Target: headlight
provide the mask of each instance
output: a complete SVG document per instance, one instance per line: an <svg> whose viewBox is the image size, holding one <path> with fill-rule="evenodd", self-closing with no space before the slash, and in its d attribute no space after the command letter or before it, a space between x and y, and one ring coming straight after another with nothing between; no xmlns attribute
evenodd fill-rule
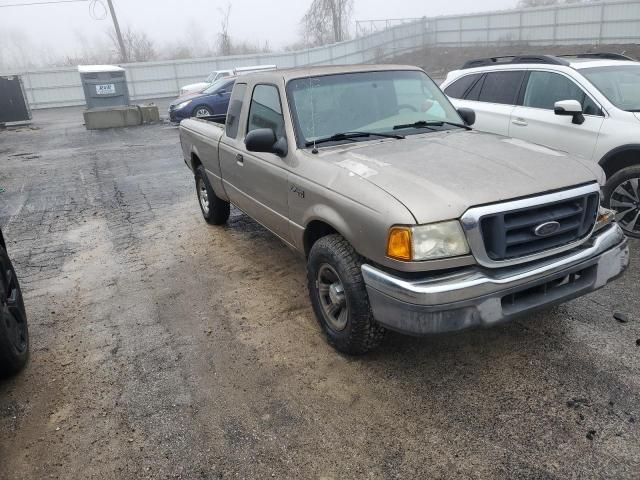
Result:
<svg viewBox="0 0 640 480"><path fill-rule="evenodd" d="M598 212L598 214L594 231L598 231L611 223L615 220L616 211L600 206Z"/></svg>
<svg viewBox="0 0 640 480"><path fill-rule="evenodd" d="M176 109L181 109L187 106L191 103L191 100L188 100L181 103L176 106Z"/></svg>
<svg viewBox="0 0 640 480"><path fill-rule="evenodd" d="M419 261L458 256L468 254L470 250L460 223L456 220L445 222L415 226L395 226L390 229L387 244L387 256L401 261Z"/></svg>

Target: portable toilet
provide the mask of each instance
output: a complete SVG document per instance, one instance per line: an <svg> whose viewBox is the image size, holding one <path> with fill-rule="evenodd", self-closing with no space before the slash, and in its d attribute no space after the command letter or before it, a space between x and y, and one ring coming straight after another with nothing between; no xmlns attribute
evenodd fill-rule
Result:
<svg viewBox="0 0 640 480"><path fill-rule="evenodd" d="M129 95L125 71L122 67L107 65L82 65L77 68L81 77L86 103L88 109L123 106L129 105Z"/></svg>

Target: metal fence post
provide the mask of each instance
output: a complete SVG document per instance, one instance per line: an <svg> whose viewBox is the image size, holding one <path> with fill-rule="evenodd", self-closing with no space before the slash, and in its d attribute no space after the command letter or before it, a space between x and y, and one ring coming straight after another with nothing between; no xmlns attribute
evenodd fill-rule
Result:
<svg viewBox="0 0 640 480"><path fill-rule="evenodd" d="M178 73L177 68L177 64L174 62L172 66L173 66L174 77L175 81L175 91L179 93L180 91L180 85Z"/></svg>
<svg viewBox="0 0 640 480"><path fill-rule="evenodd" d="M600 18L599 33L597 43L598 45L602 44L603 38L603 30L605 19L605 3L602 3L601 6L600 14Z"/></svg>
<svg viewBox="0 0 640 480"><path fill-rule="evenodd" d="M523 32L523 12L521 9L519 12L519 18L518 37L518 41L521 42L522 42Z"/></svg>

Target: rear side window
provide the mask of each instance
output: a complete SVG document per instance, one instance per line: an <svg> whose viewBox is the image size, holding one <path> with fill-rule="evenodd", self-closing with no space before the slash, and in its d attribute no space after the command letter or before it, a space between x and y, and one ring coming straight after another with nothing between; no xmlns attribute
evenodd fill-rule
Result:
<svg viewBox="0 0 640 480"><path fill-rule="evenodd" d="M560 74L549 72L541 72L537 71L530 74L524 97L523 105L527 107L553 110L555 102L563 100L577 100L583 107L583 113L590 115L600 115L600 110L597 106L586 94L581 88L572 81Z"/></svg>
<svg viewBox="0 0 640 480"><path fill-rule="evenodd" d="M230 100L226 120L226 135L230 138L236 138L237 136L239 125L240 115L247 86L248 84L240 83L235 85Z"/></svg>
<svg viewBox="0 0 640 480"><path fill-rule="evenodd" d="M466 93L467 93L482 74L473 74L464 76L455 81L444 90L446 95L452 98L460 99L464 98Z"/></svg>
<svg viewBox="0 0 640 480"><path fill-rule="evenodd" d="M504 104L511 105L515 105L524 75L524 71L506 71L504 72L491 72L486 75L479 97L479 101L490 103Z"/></svg>
<svg viewBox="0 0 640 480"><path fill-rule="evenodd" d="M254 89L250 107L247 133L256 129L267 128L272 129L275 133L277 138L284 137L284 119L281 106L279 91L274 85L257 85Z"/></svg>

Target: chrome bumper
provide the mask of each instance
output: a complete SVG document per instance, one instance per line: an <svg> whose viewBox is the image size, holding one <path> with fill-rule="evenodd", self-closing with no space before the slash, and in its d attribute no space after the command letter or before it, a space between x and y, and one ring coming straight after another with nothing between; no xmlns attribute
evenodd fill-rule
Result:
<svg viewBox="0 0 640 480"><path fill-rule="evenodd" d="M597 233L585 244L568 252L528 264L498 269L471 267L437 276L432 273L420 278L400 278L367 264L361 266L373 313L377 321L388 328L406 333L418 335L455 331L477 326L490 326L547 306L563 302L601 288L622 273L629 265L629 251L626 237L618 225L614 224Z"/></svg>

